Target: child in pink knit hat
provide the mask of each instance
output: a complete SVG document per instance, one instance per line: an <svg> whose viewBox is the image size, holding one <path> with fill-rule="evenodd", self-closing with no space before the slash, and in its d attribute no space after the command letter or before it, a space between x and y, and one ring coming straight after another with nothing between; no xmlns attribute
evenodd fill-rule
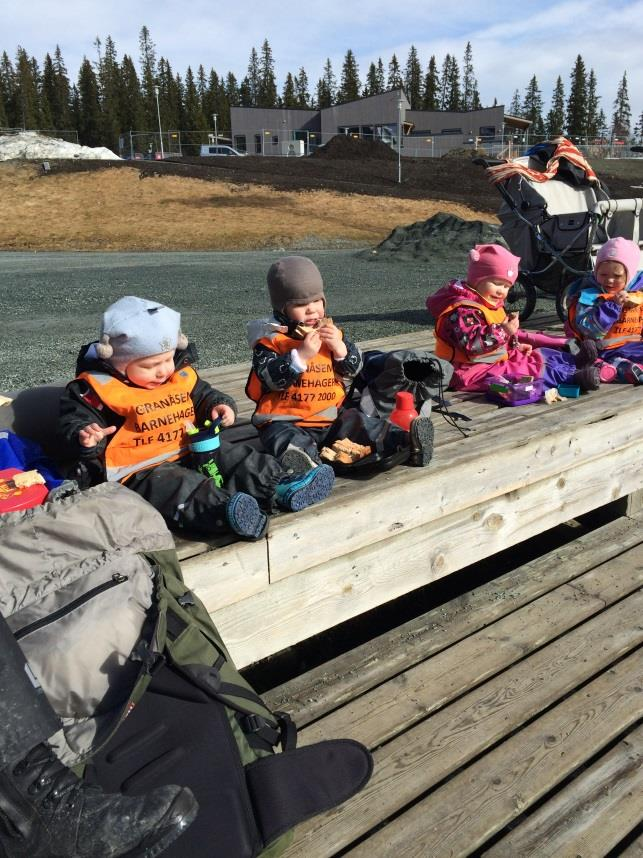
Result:
<svg viewBox="0 0 643 858"><path fill-rule="evenodd" d="M641 264L641 253L637 242L620 237L609 240L599 249L593 274L575 282L570 288L567 332L581 342L596 341L600 357L612 370L616 381L635 384L643 383L643 272L639 271Z"/></svg>
<svg viewBox="0 0 643 858"><path fill-rule="evenodd" d="M454 389L486 392L492 382L501 378L515 381L526 376L543 379L545 389L567 383L577 384L584 390L596 390L600 382L599 370L594 364L598 353L593 343L585 344L575 356L562 350L566 339L520 330L518 313L506 313L504 306L508 293L518 276L520 259L499 244L475 245L469 253L467 278L452 280L427 299L426 307L435 320L436 354L453 363L454 369L451 385Z"/></svg>

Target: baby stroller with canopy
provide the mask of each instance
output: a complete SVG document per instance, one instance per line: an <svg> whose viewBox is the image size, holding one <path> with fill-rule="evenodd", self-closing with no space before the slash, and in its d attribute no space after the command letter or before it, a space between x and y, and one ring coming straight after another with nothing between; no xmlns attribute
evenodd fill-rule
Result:
<svg viewBox="0 0 643 858"><path fill-rule="evenodd" d="M490 161L480 158L474 161L485 167L490 180L496 185L503 199L498 215L501 221L500 232L510 250L521 258L519 278L507 300L524 321L535 309L538 289L547 294L555 296L558 315L563 321L566 317L567 288L575 279L591 272L598 249L609 238L620 236L639 242L640 226L643 199L612 199L580 151L564 137L553 141L535 144L524 157L512 160Z"/></svg>

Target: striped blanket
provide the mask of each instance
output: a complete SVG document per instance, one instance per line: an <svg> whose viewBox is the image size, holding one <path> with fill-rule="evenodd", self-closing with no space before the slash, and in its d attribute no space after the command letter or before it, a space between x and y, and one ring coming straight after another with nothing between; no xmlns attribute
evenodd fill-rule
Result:
<svg viewBox="0 0 643 858"><path fill-rule="evenodd" d="M556 142L556 148L542 171L529 168L515 160L508 160L501 164L486 168L487 175L491 183L496 184L517 175L521 175L534 182L543 183L557 175L561 159L565 159L572 164L580 168L584 171L588 181L599 183L598 178L581 152L567 138L558 138Z"/></svg>

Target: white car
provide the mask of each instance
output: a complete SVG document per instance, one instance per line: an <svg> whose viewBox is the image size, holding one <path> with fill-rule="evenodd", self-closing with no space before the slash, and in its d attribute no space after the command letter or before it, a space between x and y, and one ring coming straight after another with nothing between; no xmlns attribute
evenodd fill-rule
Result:
<svg viewBox="0 0 643 858"><path fill-rule="evenodd" d="M214 145L209 144L201 146L200 153L201 156L246 156L248 153L240 151L229 145Z"/></svg>

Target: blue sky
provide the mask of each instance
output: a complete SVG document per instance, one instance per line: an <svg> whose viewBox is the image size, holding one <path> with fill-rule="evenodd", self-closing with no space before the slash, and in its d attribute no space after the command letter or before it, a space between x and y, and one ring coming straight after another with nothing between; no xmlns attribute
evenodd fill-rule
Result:
<svg viewBox="0 0 643 858"><path fill-rule="evenodd" d="M13 57L19 44L40 61L59 44L70 74L74 79L83 56L95 59L94 39L112 35L120 58L126 52L138 60L138 37L141 26L147 25L159 55L166 56L175 71L183 75L187 66L213 68L221 75L232 71L239 80L245 75L250 52L267 38L273 51L279 90L288 71L295 73L303 65L308 75L312 92L328 56L338 79L347 48L353 49L363 81L370 63L381 57L386 68L394 52L403 67L412 43L417 49L424 70L432 53L440 66L447 52L455 55L460 64L467 41L471 42L482 104L503 103L508 105L516 87L522 95L532 75L536 74L547 110L557 75L562 77L567 95L571 69L578 53L597 76L602 107L610 119L618 83L626 70L634 124L643 109L643 0L540 0L536 3L492 2L490 11L478 0L393 4L388 0L325 0L316 3L258 2L215 3L210 0L157 0L147 6L123 0L100 3L72 0L57 5L48 0L10 1L3 15L0 48Z"/></svg>

